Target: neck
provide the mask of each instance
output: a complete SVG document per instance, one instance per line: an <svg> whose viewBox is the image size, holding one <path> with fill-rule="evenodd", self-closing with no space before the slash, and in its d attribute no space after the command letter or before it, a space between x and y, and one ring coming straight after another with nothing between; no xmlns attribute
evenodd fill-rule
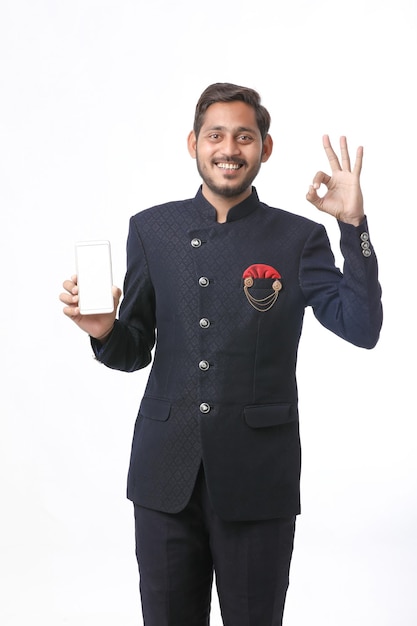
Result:
<svg viewBox="0 0 417 626"><path fill-rule="evenodd" d="M222 223L226 222L229 210L250 196L252 192L252 187L250 187L242 193L232 197L227 197L214 192L203 183L202 188L203 196L213 205L216 210L217 216L217 222Z"/></svg>

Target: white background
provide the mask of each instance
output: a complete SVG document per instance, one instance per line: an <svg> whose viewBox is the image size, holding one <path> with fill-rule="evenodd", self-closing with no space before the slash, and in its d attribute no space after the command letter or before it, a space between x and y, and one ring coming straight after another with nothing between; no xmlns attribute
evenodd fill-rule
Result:
<svg viewBox="0 0 417 626"><path fill-rule="evenodd" d="M336 145L341 134L346 134L353 153L359 143L365 146L363 186L371 236L378 255L386 319L379 345L371 352L352 347L320 327L308 310L299 358L300 409L303 447L302 514L299 518L284 626L414 626L417 622L415 328L415 241L417 8L414 0L290 0L225 1L167 0L0 0L0 142L1 272L0 571L0 623L5 626L132 626L141 624L131 505L124 496L132 430L147 371L129 375L109 370L93 361L87 337L63 316L58 298L63 280L74 272L73 243L79 239L111 239L115 282L121 286L125 268L125 243L129 216L151 205L195 195L200 180L185 147L195 105L202 90L212 82L229 81L257 88L272 116L273 154L255 182L262 201L312 218L325 223L338 258L338 230L330 217L316 212L304 199L309 184L317 169L328 170L320 138L328 132ZM221 624L214 593L213 625Z"/></svg>

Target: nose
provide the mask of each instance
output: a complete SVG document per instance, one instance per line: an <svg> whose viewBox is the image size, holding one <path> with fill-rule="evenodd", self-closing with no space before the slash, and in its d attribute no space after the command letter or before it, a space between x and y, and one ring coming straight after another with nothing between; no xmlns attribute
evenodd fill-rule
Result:
<svg viewBox="0 0 417 626"><path fill-rule="evenodd" d="M235 137L231 135L226 135L223 140L222 145L222 149L225 155L231 157L236 155L240 153L240 146Z"/></svg>

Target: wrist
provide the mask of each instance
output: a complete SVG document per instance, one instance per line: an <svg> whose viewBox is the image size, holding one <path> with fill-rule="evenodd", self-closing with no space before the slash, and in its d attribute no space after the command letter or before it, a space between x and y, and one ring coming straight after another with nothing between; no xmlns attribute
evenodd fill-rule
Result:
<svg viewBox="0 0 417 626"><path fill-rule="evenodd" d="M94 339L102 343L103 343L107 340L111 333L114 327L114 322L111 327L104 333L99 336L96 336L92 338Z"/></svg>
<svg viewBox="0 0 417 626"><path fill-rule="evenodd" d="M365 214L361 214L361 215L353 217L340 217L339 220L341 222L352 225L355 227L357 227L361 225L365 219Z"/></svg>

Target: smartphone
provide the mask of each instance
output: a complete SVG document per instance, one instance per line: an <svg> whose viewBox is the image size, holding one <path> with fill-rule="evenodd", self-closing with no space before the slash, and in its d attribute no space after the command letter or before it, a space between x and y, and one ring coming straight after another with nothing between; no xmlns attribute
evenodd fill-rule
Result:
<svg viewBox="0 0 417 626"><path fill-rule="evenodd" d="M79 294L79 305L81 314L85 315L92 314L111 313L114 309L114 304L112 292L112 272L111 251L110 242L106 240L99 240L95 241L84 241L76 242L75 246L76 266Z"/></svg>

